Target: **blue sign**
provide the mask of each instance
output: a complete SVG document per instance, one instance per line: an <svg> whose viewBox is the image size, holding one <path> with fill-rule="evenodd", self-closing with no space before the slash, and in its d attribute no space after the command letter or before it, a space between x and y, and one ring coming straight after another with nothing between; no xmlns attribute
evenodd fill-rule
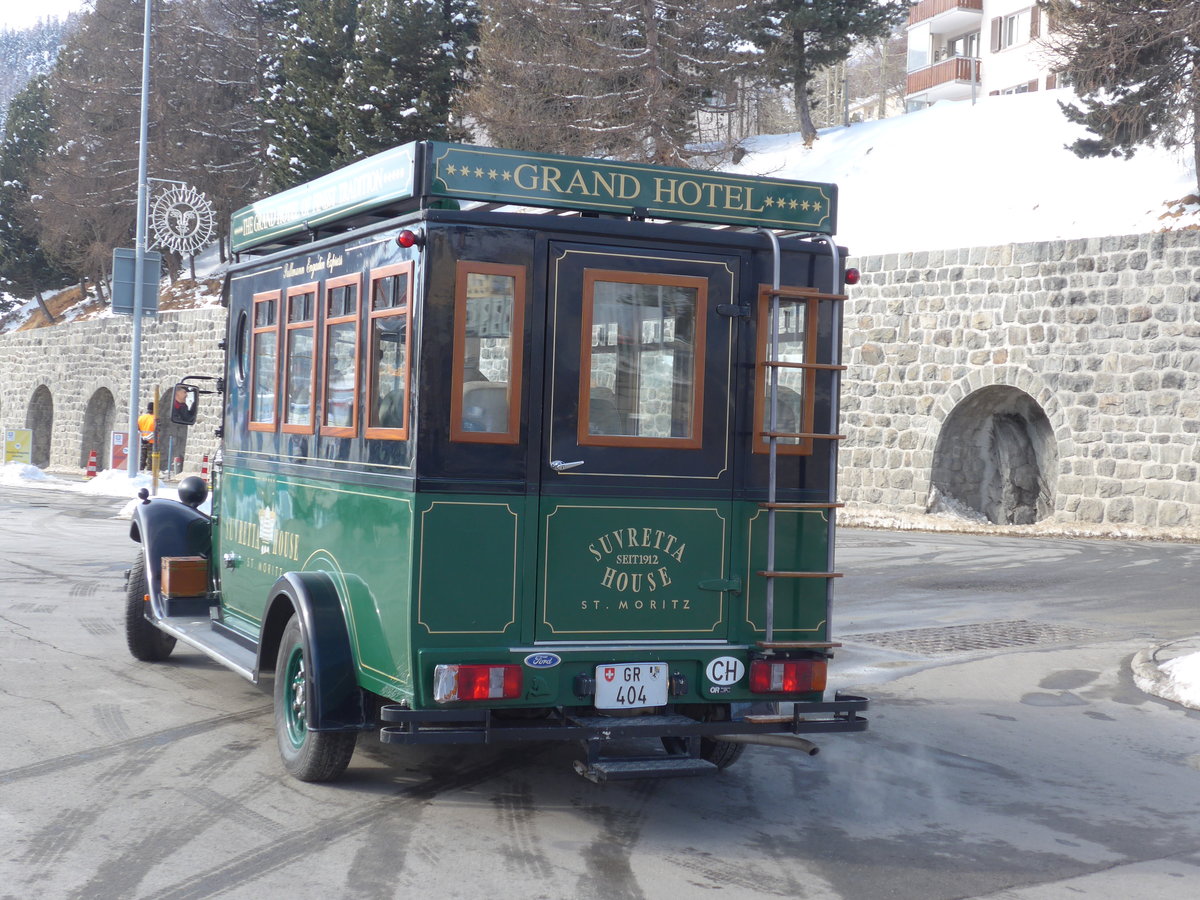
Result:
<svg viewBox="0 0 1200 900"><path fill-rule="evenodd" d="M133 316L135 304L136 266L136 250L114 247L113 254L112 306L113 314ZM141 281L143 285L142 316L156 316L158 309L158 298L161 275L161 253L154 251L145 251Z"/></svg>

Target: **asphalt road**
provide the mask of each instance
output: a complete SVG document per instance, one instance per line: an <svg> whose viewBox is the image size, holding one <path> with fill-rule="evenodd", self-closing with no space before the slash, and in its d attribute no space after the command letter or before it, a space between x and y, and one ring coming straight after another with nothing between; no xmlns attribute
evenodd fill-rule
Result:
<svg viewBox="0 0 1200 900"><path fill-rule="evenodd" d="M834 663L834 681L872 696L871 730L863 735L817 737L823 753L811 758L780 749L753 747L734 768L714 777L592 785L572 773L573 746L425 750L385 746L365 735L345 779L333 786L304 785L283 775L276 758L268 694L193 652L181 648L164 664L137 663L126 652L121 620L123 574L135 552L115 501L0 485L0 898L392 898L689 898L693 897L904 898L1175 898L1200 893L1200 714L1139 693L1129 673L1129 658L1149 644L1200 632L1200 546L842 531L836 633L847 644Z"/></svg>

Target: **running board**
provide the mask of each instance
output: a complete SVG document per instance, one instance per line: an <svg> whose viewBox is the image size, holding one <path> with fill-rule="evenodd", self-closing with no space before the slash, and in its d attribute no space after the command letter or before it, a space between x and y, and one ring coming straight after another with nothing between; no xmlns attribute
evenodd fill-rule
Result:
<svg viewBox="0 0 1200 900"><path fill-rule="evenodd" d="M161 630L197 650L251 682L256 683L257 652L246 644L216 629L211 618L198 618L194 616L177 616L153 620L154 624Z"/></svg>
<svg viewBox="0 0 1200 900"><path fill-rule="evenodd" d="M581 760L575 761L573 765L576 772L591 782L599 784L609 781L626 780L642 778L683 777L710 774L718 769L715 764L702 759L681 756L655 759L637 759L603 758L589 763Z"/></svg>

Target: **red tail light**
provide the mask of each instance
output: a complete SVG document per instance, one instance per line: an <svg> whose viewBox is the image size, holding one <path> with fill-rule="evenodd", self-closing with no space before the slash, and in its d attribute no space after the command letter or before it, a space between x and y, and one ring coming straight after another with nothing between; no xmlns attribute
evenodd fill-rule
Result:
<svg viewBox="0 0 1200 900"><path fill-rule="evenodd" d="M774 661L758 660L751 663L749 685L751 693L789 694L822 691L826 688L827 663L823 660L802 660Z"/></svg>
<svg viewBox="0 0 1200 900"><path fill-rule="evenodd" d="M517 665L452 665L442 664L434 667L434 700L440 703L497 699L512 699L521 697L523 683L521 667Z"/></svg>

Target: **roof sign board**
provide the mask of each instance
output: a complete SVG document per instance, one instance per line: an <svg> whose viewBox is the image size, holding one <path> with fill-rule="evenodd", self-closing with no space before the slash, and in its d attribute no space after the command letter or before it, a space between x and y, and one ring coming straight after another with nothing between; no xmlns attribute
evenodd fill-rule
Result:
<svg viewBox="0 0 1200 900"><path fill-rule="evenodd" d="M833 233L835 222L836 187L831 184L812 183L604 160L576 158L462 145L430 143L430 193L441 196L511 204L526 204L714 223Z"/></svg>
<svg viewBox="0 0 1200 900"><path fill-rule="evenodd" d="M430 197L600 212L707 223L796 230L833 234L836 226L836 185L526 152L466 145L431 142L407 144L381 153L300 186L262 200L236 212L232 221L232 249L237 252L316 228L329 222L422 194Z"/></svg>
<svg viewBox="0 0 1200 900"><path fill-rule="evenodd" d="M264 199L235 212L232 217L231 244L235 252L311 229L334 220L413 196L416 143L410 143L380 153L302 185Z"/></svg>

